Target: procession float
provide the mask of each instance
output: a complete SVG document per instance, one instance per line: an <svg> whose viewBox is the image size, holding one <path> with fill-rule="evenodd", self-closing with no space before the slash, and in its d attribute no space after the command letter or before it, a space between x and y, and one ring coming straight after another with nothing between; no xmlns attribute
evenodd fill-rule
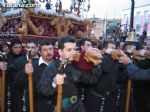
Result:
<svg viewBox="0 0 150 112"><path fill-rule="evenodd" d="M74 36L77 40L83 38L91 38L96 39L91 33L93 29L93 22L87 19L85 19L81 16L82 11L89 11L90 7L90 1L88 0L71 0L70 3L70 9L64 9L62 8L63 4L61 0L55 0L55 4L50 0L12 0L5 0L1 0L0 7L0 46L2 42L11 43L11 40L18 38L24 43L25 42L30 38L33 37L38 41L40 41L44 39L51 40L55 43L59 38L65 35L69 35ZM5 73L5 69L2 73L2 77L0 77L0 104L1 112L4 112L5 108L5 78L6 80ZM33 103L32 78L32 74L30 74L29 79L29 86L30 108L30 112L33 112ZM8 101L6 101L8 106L7 110L11 112L10 104L11 106L10 94L11 96L11 92L8 88L7 97ZM24 94L22 98L23 104L23 105L22 111L26 111L26 107L24 102L26 101L25 96ZM44 4L44 8L41 7L41 4ZM87 5L83 4L87 1Z"/></svg>
<svg viewBox="0 0 150 112"><path fill-rule="evenodd" d="M62 9L62 3L60 0L56 0L55 4L55 8L54 6L50 0L42 1L25 1L21 0L21 1L14 3L10 3L6 1L5 0L3 4L1 4L0 17L0 41L9 41L14 38L19 38L23 41L25 41L30 37L34 37L38 40L45 39L57 40L60 37L64 35L71 35L78 39L86 37L89 38L93 38L91 34L92 29L93 25L92 21L85 19L81 17L81 7L84 1L82 0L72 0L71 2L70 9ZM90 7L90 0L86 1L88 2L87 9L82 9L84 11L89 11ZM45 8L41 8L41 3L45 3Z"/></svg>

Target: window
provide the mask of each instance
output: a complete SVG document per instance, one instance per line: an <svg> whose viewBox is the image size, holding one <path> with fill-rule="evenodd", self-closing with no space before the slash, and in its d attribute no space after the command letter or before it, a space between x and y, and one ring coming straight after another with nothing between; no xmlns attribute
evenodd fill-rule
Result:
<svg viewBox="0 0 150 112"><path fill-rule="evenodd" d="M139 32L140 30L140 24L136 24L136 31Z"/></svg>
<svg viewBox="0 0 150 112"><path fill-rule="evenodd" d="M124 24L127 24L128 22L128 15L126 14L124 14Z"/></svg>
<svg viewBox="0 0 150 112"><path fill-rule="evenodd" d="M126 14L124 14L124 22L125 26L124 24L124 30L127 30L128 26L128 15Z"/></svg>
<svg viewBox="0 0 150 112"><path fill-rule="evenodd" d="M148 23L148 19L149 11L144 11L144 23Z"/></svg>
<svg viewBox="0 0 150 112"><path fill-rule="evenodd" d="M140 30L140 23L141 13L139 12L137 12L136 23L136 31L139 32Z"/></svg>
<svg viewBox="0 0 150 112"><path fill-rule="evenodd" d="M140 24L140 20L141 14L140 12L137 12L136 23L136 24Z"/></svg>
<svg viewBox="0 0 150 112"><path fill-rule="evenodd" d="M147 31L148 25L148 21L149 11L144 11L144 19L143 30Z"/></svg>

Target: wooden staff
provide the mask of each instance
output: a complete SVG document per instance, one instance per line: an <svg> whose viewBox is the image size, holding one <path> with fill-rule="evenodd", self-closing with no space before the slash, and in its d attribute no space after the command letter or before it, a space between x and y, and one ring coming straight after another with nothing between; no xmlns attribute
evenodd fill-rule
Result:
<svg viewBox="0 0 150 112"><path fill-rule="evenodd" d="M62 84L60 85L58 85L57 99L57 112L61 112L62 96L62 90L63 92ZM66 58L65 62L60 64L59 70L59 74L64 74L66 65L67 65L68 61Z"/></svg>
<svg viewBox="0 0 150 112"><path fill-rule="evenodd" d="M6 76L6 70L2 70L2 75L0 80L1 84L0 83L1 89L1 112L4 112L5 110L5 90ZM2 59L3 63L6 62L7 58L6 55L7 54L2 52Z"/></svg>
<svg viewBox="0 0 150 112"><path fill-rule="evenodd" d="M5 110L5 84L6 74L6 70L2 70L2 112L6 111Z"/></svg>
<svg viewBox="0 0 150 112"><path fill-rule="evenodd" d="M128 82L127 93L126 99L125 112L129 112L130 99L131 93L131 80L129 78Z"/></svg>
<svg viewBox="0 0 150 112"><path fill-rule="evenodd" d="M28 74L28 78L29 92L29 104L30 112L34 112L33 99L33 82L32 73L30 73ZM28 56L29 60L28 60L30 64L32 64L32 60L31 51L29 48L28 52Z"/></svg>
<svg viewBox="0 0 150 112"><path fill-rule="evenodd" d="M62 88L62 84L60 85L58 85L58 89L57 98L57 112L61 112L61 107L62 97L62 93L63 89Z"/></svg>
<svg viewBox="0 0 150 112"><path fill-rule="evenodd" d="M2 106L2 76L0 76L0 112L1 112Z"/></svg>

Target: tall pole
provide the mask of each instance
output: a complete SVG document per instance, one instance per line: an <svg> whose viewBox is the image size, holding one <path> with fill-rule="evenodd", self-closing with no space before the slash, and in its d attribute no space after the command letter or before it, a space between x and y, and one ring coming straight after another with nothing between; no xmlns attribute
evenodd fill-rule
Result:
<svg viewBox="0 0 150 112"><path fill-rule="evenodd" d="M125 112L129 112L130 105L130 101L131 97L130 99L131 96L131 92L132 82L129 78L128 80L127 92L126 101L125 108ZM130 23L130 33L132 33L133 29L134 15L134 9L135 1L133 0L131 0L132 4L131 2L131 10Z"/></svg>
<svg viewBox="0 0 150 112"><path fill-rule="evenodd" d="M28 79L29 93L29 109L30 111L28 112L34 112L34 104L33 99L34 101L33 94L33 75L34 74L30 73L28 75ZM29 60L28 60L30 64L32 64L32 60L31 49L30 50L29 48L28 53Z"/></svg>
<svg viewBox="0 0 150 112"><path fill-rule="evenodd" d="M131 32L133 28L134 18L134 9L135 1L133 0L131 0L131 9L130 22L130 32Z"/></svg>
<svg viewBox="0 0 150 112"><path fill-rule="evenodd" d="M6 78L6 70L2 70L2 108L1 106L2 110L1 112L5 112L5 86L6 80L5 82Z"/></svg>

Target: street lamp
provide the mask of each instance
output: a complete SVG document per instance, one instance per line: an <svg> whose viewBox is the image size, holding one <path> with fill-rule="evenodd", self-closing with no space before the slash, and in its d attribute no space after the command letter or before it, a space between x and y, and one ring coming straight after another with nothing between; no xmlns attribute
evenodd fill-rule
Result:
<svg viewBox="0 0 150 112"><path fill-rule="evenodd" d="M130 22L130 33L133 29L133 25L134 19L134 9L135 1L133 0L131 0L131 9Z"/></svg>
<svg viewBox="0 0 150 112"><path fill-rule="evenodd" d="M134 19L134 9L135 1L133 0L131 0L131 9L130 22L130 30L127 40L126 38L127 43L129 41L135 43L133 42L137 42L136 35L136 33L133 27Z"/></svg>

